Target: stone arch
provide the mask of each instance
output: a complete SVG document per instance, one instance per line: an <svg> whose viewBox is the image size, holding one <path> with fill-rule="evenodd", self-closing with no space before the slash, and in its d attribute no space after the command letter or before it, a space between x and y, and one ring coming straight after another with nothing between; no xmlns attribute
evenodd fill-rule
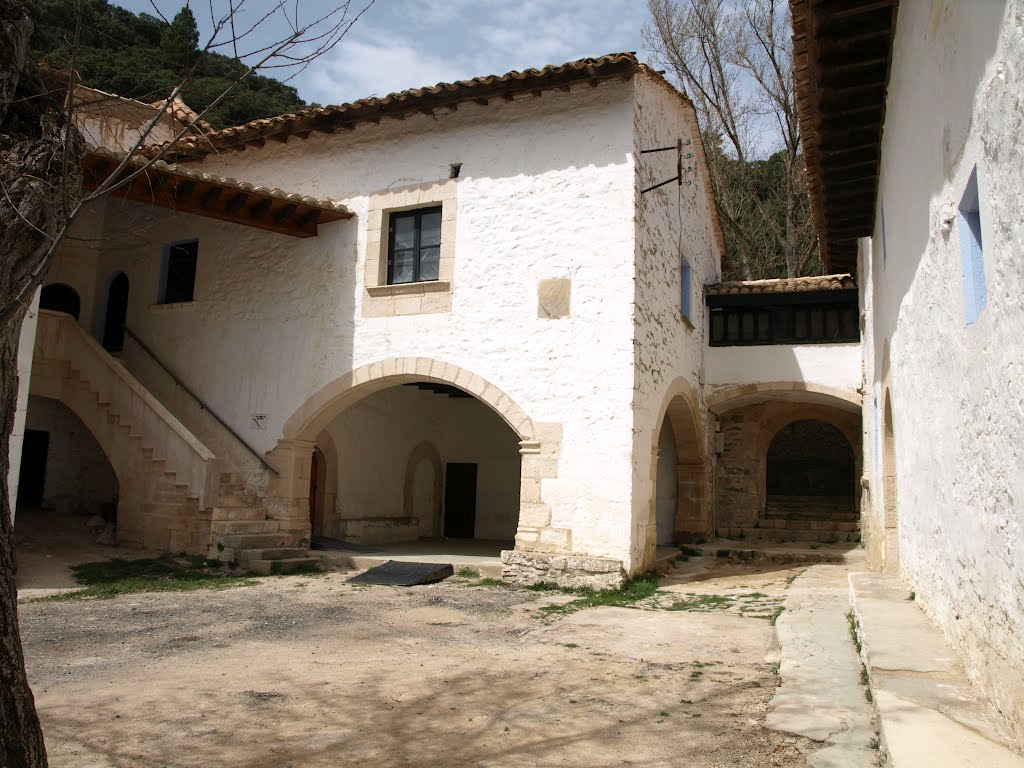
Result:
<svg viewBox="0 0 1024 768"><path fill-rule="evenodd" d="M45 310L60 312L71 315L77 321L80 315L81 301L78 292L70 285L58 282L48 284L41 289L39 308Z"/></svg>
<svg viewBox="0 0 1024 768"><path fill-rule="evenodd" d="M772 495L849 498L852 506L856 491L855 451L848 437L838 427L824 420L797 418L776 431L766 449L766 495Z"/></svg>
<svg viewBox="0 0 1024 768"><path fill-rule="evenodd" d="M859 413L855 416L844 410L838 410L836 406L814 403L803 406L798 413L787 411L770 416L761 423L758 443L756 447L757 456L762 457L759 508L763 510L766 502L767 494L767 455L771 444L780 431L796 421L810 420L823 422L836 429L845 437L854 455L854 478L859 478L862 472L862 457L859 449L861 434L859 424ZM859 498L855 492L854 497L854 508L859 510Z"/></svg>
<svg viewBox="0 0 1024 768"><path fill-rule="evenodd" d="M676 541L681 543L710 535L712 526L710 515L710 488L705 431L702 426L700 401L693 387L685 379L679 378L671 384L663 398L652 429L651 456L651 490L642 561L646 567L654 563L657 541L657 489L658 446L663 424L667 421L673 434L676 452L677 509L675 523Z"/></svg>
<svg viewBox="0 0 1024 768"><path fill-rule="evenodd" d="M481 377L455 365L427 358L412 357L386 359L359 368L343 375L324 386L305 402L284 424L283 441L311 440L344 408L370 394L399 384L425 381L447 384L466 391L492 408L516 433L522 441L533 441L535 432L532 420L512 399L498 388Z"/></svg>
<svg viewBox="0 0 1024 768"><path fill-rule="evenodd" d="M433 471L432 504L429 528L420 520L421 533L433 538L440 537L442 532L442 461L438 449L430 441L423 441L414 447L409 456L406 466L403 489L403 510L406 517L416 517L416 474L419 467L423 462L427 462Z"/></svg>
<svg viewBox="0 0 1024 768"><path fill-rule="evenodd" d="M720 413L750 404L767 400L790 400L795 402L818 403L829 405L848 411L860 411L862 403L861 395L857 392L808 382L761 382L752 384L732 385L718 388L707 399L708 409L716 413Z"/></svg>
<svg viewBox="0 0 1024 768"><path fill-rule="evenodd" d="M898 495L896 449L894 418L891 393L887 386L884 393L882 448L882 468L884 523L885 532L884 566L887 571L898 571L900 560L898 529Z"/></svg>

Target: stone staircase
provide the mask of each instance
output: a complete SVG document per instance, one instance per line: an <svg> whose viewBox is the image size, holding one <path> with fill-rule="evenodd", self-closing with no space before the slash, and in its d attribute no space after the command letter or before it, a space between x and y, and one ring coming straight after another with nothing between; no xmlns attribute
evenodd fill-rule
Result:
<svg viewBox="0 0 1024 768"><path fill-rule="evenodd" d="M860 514L853 509L851 499L836 497L769 496L764 513L757 520L754 526L730 530L730 538L742 538L756 541L787 542L853 543L860 542Z"/></svg>
<svg viewBox="0 0 1024 768"><path fill-rule="evenodd" d="M220 494L211 514L209 558L227 562L236 562L244 569L260 574L285 573L320 565L322 559L312 555L308 549L289 546L291 536L281 531L279 523L268 513L259 500L247 495L240 477L232 473L222 473L220 479Z"/></svg>

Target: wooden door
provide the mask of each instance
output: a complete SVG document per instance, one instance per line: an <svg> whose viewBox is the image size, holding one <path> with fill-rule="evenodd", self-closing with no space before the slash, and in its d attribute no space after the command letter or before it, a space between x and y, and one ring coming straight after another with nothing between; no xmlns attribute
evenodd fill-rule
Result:
<svg viewBox="0 0 1024 768"><path fill-rule="evenodd" d="M477 478L477 463L447 463L446 468L444 524L444 534L446 538L459 538L470 539L474 538L475 524Z"/></svg>

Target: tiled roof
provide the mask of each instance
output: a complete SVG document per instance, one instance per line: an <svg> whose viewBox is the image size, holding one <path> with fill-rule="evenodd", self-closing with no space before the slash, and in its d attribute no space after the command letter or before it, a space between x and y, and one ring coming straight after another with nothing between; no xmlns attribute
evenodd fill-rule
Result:
<svg viewBox="0 0 1024 768"><path fill-rule="evenodd" d="M184 126L189 126L190 132L200 134L209 133L212 129L210 124L204 120L177 95L169 103L165 98L149 104L158 109L163 108L169 115Z"/></svg>
<svg viewBox="0 0 1024 768"><path fill-rule="evenodd" d="M398 92L380 98L372 97L341 105L314 108L252 121L242 125L211 132L202 137L185 137L172 147L151 146L146 150L152 156L162 149L168 159L200 158L212 152L255 144L261 146L269 139L285 142L290 135L304 136L316 131L329 133L342 128L352 129L357 123L376 122L387 117L401 117L418 112L429 112L438 108L457 109L458 104L471 101L486 104L490 98L512 100L517 94L556 89L568 90L571 85L586 82L595 85L602 81L619 77L627 78L640 70L648 70L630 51L583 59L563 64L487 76Z"/></svg>
<svg viewBox="0 0 1024 768"><path fill-rule="evenodd" d="M224 189L240 191L263 197L271 198L325 211L341 213L346 217L353 215L343 203L320 199L295 193L289 193L281 189L255 185L228 177L185 167L181 165L168 163L162 160L154 160L149 167L159 173L180 178L204 182ZM87 152L91 155L117 163L121 162L123 156L105 149L89 146ZM149 162L144 158L133 158L131 164L137 167Z"/></svg>
<svg viewBox="0 0 1024 768"><path fill-rule="evenodd" d="M801 292L855 290L857 286L854 279L849 273L819 276L725 282L705 287L705 295L712 296L752 294L795 293Z"/></svg>

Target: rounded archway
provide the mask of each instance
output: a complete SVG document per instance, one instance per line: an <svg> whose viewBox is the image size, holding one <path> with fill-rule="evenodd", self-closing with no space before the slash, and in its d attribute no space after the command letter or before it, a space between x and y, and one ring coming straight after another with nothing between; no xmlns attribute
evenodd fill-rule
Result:
<svg viewBox="0 0 1024 768"><path fill-rule="evenodd" d="M643 558L645 565L653 565L657 545L674 545L693 541L709 536L712 528L709 500L709 477L704 434L699 417L699 401L692 387L683 379L678 379L667 389L652 438L652 491Z"/></svg>
<svg viewBox="0 0 1024 768"><path fill-rule="evenodd" d="M52 283L43 287L40 296L39 308L68 314L78 320L80 313L80 297L76 290L66 283Z"/></svg>
<svg viewBox="0 0 1024 768"><path fill-rule="evenodd" d="M794 420L775 433L769 445L766 458L766 494L769 504L778 499L809 498L827 499L853 509L856 484L854 450L844 434L832 424L816 419Z"/></svg>
<svg viewBox="0 0 1024 768"><path fill-rule="evenodd" d="M495 386L455 366L420 358L388 360L358 369L326 385L297 410L284 426L284 437L273 454L276 465L287 467L283 483L289 496L311 487L309 451L314 444L313 434L329 434L337 448L337 461L327 458L328 470L337 469L337 495L314 529L320 535L362 545L397 545L425 538L470 539L500 544L494 550L511 549L518 530L522 481L522 445L532 445L533 423L517 405ZM298 451L307 455L304 463L287 459ZM295 527L308 524L295 514Z"/></svg>
<svg viewBox="0 0 1024 768"><path fill-rule="evenodd" d="M108 285L102 345L108 352L121 352L124 347L124 337L129 295L129 279L125 273L119 271L111 279Z"/></svg>
<svg viewBox="0 0 1024 768"><path fill-rule="evenodd" d="M898 506L898 492L895 430L891 393L887 388L885 394L883 418L883 492L885 539L884 562L885 569L891 571L899 571Z"/></svg>

